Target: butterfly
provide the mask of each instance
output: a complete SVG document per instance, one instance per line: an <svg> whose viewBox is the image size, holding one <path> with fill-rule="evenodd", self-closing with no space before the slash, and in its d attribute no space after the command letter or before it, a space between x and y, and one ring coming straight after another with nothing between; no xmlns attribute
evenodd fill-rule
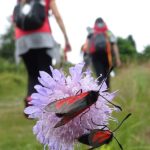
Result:
<svg viewBox="0 0 150 150"><path fill-rule="evenodd" d="M105 125L99 125L95 123L92 121L94 125L100 126L104 126L103 127L102 129L86 129L90 131L89 132L85 134L82 135L78 138L77 139L80 143L85 144L89 146L90 146L92 147L87 150L92 150L101 146L105 144L109 144L112 140L114 138L117 142L121 150L123 150L123 148L121 144L119 142L114 135L114 132L119 129L119 128L122 124L131 114L130 112L113 131L112 131L108 129L105 130L105 128L109 128Z"/></svg>

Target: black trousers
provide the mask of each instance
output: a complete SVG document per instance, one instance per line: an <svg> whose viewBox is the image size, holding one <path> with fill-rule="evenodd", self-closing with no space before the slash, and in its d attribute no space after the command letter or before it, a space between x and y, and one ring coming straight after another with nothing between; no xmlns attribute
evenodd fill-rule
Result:
<svg viewBox="0 0 150 150"><path fill-rule="evenodd" d="M91 59L93 67L93 68L95 71L97 77L99 77L102 73L102 77L99 78L99 82L100 84L105 77L106 79L107 74L109 71L109 65L106 52L104 51L98 51L91 55ZM108 88L110 88L110 76L108 75L106 82Z"/></svg>
<svg viewBox="0 0 150 150"><path fill-rule="evenodd" d="M25 65L26 69L27 69L28 79L27 96L29 96L33 93L36 92L34 88L35 85L40 83L38 81L39 71L45 71L51 75L51 72L49 66L52 65L52 59L46 52L47 48L42 48L40 49L32 49L30 50L26 53L22 55L21 56Z"/></svg>

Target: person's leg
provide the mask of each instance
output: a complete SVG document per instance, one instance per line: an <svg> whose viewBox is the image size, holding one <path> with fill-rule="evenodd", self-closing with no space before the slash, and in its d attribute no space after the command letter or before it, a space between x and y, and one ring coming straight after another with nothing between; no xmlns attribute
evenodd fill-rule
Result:
<svg viewBox="0 0 150 150"><path fill-rule="evenodd" d="M24 100L25 107L26 107L30 106L29 102L31 101L31 94L35 92L34 85L35 87L35 85L38 81L37 76L38 78L38 71L37 62L37 58L36 53L35 53L31 50L28 51L28 52L22 55L21 56L25 65L27 71L28 77L27 90L27 94ZM23 114L26 115L24 116L28 118L28 115L27 114Z"/></svg>
<svg viewBox="0 0 150 150"><path fill-rule="evenodd" d="M103 63L102 65L99 61L95 60L92 60L93 68L95 72L97 77L99 77L98 81L99 79L99 83L103 82L102 81L105 77L105 73ZM102 77L100 77L100 76L101 76Z"/></svg>
<svg viewBox="0 0 150 150"><path fill-rule="evenodd" d="M40 71L45 71L50 74L51 74L51 72L49 66L52 65L52 59L46 52L47 49L46 48L43 48L39 49L33 49L31 50L27 53L23 55L22 56L23 60L27 70L28 76L28 90L27 95L29 96L33 93L37 91L34 88L35 85L39 84L38 80L39 72Z"/></svg>
<svg viewBox="0 0 150 150"><path fill-rule="evenodd" d="M95 53L95 54L91 56L93 68L95 71L97 77L99 77L101 75L103 76L99 78L99 85L104 79L105 78L107 77L106 81L106 83L109 89L110 82L109 84L109 82L110 78L109 80L109 74L108 77L107 76L109 70L109 67L106 54L104 53Z"/></svg>
<svg viewBox="0 0 150 150"><path fill-rule="evenodd" d="M27 92L27 97L30 96L31 96L31 94L35 92L34 85L35 87L35 85L38 81L37 76L38 78L38 66L37 59L37 55L36 51L31 50L25 54L22 55L23 61L27 70L28 78L28 83L27 87L28 85Z"/></svg>
<svg viewBox="0 0 150 150"><path fill-rule="evenodd" d="M109 90L110 90L110 74L108 74L109 70L109 67L106 63L104 66L105 73L104 74L106 78L107 76L106 83L106 84Z"/></svg>
<svg viewBox="0 0 150 150"><path fill-rule="evenodd" d="M50 68L50 67L52 64L52 59L47 53L47 49L45 48L41 49L38 50L37 61L38 66L37 66L39 71L44 71L51 75L52 75Z"/></svg>
<svg viewBox="0 0 150 150"><path fill-rule="evenodd" d="M26 107L27 107L31 104L28 103L31 101L31 97L30 97L32 93L34 93L37 91L34 88L35 85L39 84L38 79L40 69L41 70L43 70L51 74L51 72L49 68L49 67L52 63L52 61L51 57L49 57L46 53L46 49L33 49L31 50L25 54L23 55L22 56L23 61L27 70L28 78L28 82L27 95L25 99L24 98L25 106ZM29 116L25 114L26 118L27 117Z"/></svg>

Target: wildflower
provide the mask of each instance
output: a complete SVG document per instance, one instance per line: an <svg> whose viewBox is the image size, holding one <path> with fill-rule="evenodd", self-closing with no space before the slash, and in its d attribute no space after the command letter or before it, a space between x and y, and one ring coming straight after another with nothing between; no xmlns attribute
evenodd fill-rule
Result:
<svg viewBox="0 0 150 150"><path fill-rule="evenodd" d="M91 118L99 124L103 125L107 125L109 120L113 117L111 117L112 111L116 109L109 106L107 101L103 98L99 96L98 101L97 99L96 106L100 109L96 109L94 104L91 106L89 111L82 117L82 122L80 122L80 115L76 117L69 122L63 126L54 129L55 124L60 120L53 112L46 112L44 108L50 103L57 100L67 97L74 96L78 91L82 89L82 92L91 91L91 90L96 91L100 90L99 93L104 96L110 101L115 97L116 93L117 92L111 93L106 92L107 87L105 83L98 85L98 81L93 78L90 70L83 72L82 71L84 64L80 63L69 69L70 75L66 76L63 72L56 69L50 68L52 72L52 77L47 73L43 71L40 71L40 76L38 79L40 84L35 86L37 93L33 93L32 96L32 100L29 104L33 104L25 109L25 113L29 115L29 117L37 119L36 125L33 128L33 132L36 136L38 141L46 146L47 145L50 150L56 150L60 149L65 150L73 150L74 148L75 139L88 131L83 126L90 128L94 127L91 121Z"/></svg>

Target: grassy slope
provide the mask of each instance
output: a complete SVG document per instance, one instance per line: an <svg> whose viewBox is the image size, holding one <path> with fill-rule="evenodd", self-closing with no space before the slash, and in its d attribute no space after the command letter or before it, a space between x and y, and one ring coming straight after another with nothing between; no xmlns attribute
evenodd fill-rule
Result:
<svg viewBox="0 0 150 150"><path fill-rule="evenodd" d="M150 140L150 129L149 125L150 121L150 115L149 117L150 111L149 107L150 105L150 83L149 85L150 77L149 65L137 66L131 65L130 67L121 69L117 74L116 78L112 79L112 84L113 90L119 89L119 93L114 102L121 104L124 112L114 113L114 116L121 120L128 112L132 112L132 116L127 120L115 135L120 142L123 146L125 150L150 150L149 138ZM37 142L35 137L32 133L32 128L34 124L34 121L26 120L23 116L22 109L23 111L23 102L22 100L25 94L26 80L26 75L23 73L20 74L16 72L2 72L0 75L0 136L0 150L40 150L44 148ZM100 150L115 150L120 149L114 140L109 146L105 147ZM118 125L113 122L110 127L112 129Z"/></svg>

